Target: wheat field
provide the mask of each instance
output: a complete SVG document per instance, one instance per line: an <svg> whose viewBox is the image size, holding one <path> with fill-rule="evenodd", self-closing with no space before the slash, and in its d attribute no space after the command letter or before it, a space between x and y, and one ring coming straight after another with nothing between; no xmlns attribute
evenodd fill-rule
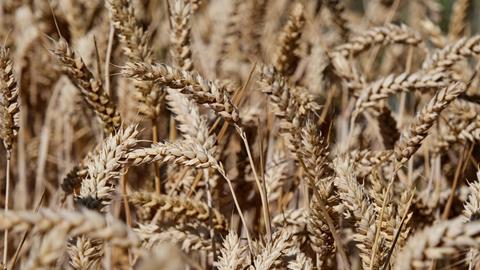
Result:
<svg viewBox="0 0 480 270"><path fill-rule="evenodd" d="M480 269L480 62L480 35L476 35L479 1L391 0L0 0L0 141L0 262L2 269L114 269L165 270L369 269Z"/></svg>

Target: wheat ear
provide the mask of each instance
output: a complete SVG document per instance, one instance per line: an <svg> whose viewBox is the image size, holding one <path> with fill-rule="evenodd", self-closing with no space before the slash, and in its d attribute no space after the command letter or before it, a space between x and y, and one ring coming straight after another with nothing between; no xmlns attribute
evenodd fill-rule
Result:
<svg viewBox="0 0 480 270"><path fill-rule="evenodd" d="M406 131L402 132L402 136L395 146L394 151L395 158L398 166L400 166L409 160L412 155L417 151L421 144L428 134L428 132L438 118L441 112L454 100L462 93L466 90L466 84L458 82L447 87L443 88L435 94L435 95L416 117L414 121Z"/></svg>
<svg viewBox="0 0 480 270"><path fill-rule="evenodd" d="M449 82L449 77L447 73L442 71L437 71L425 72L422 71L410 74L405 73L398 75L394 75L392 74L384 78L382 78L368 85L362 92L357 100L353 114L357 114L364 111L365 109L370 108L374 109L378 108L382 101L395 94L406 91L425 90L447 86Z"/></svg>
<svg viewBox="0 0 480 270"><path fill-rule="evenodd" d="M1 120L0 127L0 137L3 141L5 148L7 151L7 155L10 155L12 149L16 139L19 127L19 92L16 79L14 74L13 63L9 56L9 52L5 47L0 47L0 116Z"/></svg>
<svg viewBox="0 0 480 270"><path fill-rule="evenodd" d="M190 46L190 37L191 27L190 23L191 11L191 2L184 0L176 0L171 6L171 15L170 19L172 28L170 38L171 42L173 45L171 50L176 62L176 65L182 69L188 71L192 71L193 69L192 54Z"/></svg>
<svg viewBox="0 0 480 270"><path fill-rule="evenodd" d="M4 230L9 229L16 231L31 229L37 234L44 234L58 227L66 229L66 235L73 237L81 235L85 235L91 238L104 240L116 246L129 247L135 247L139 244L138 239L134 233L122 222L117 220L107 220L104 216L96 212L85 209L79 212L68 210L61 210L41 209L37 212L27 211L0 211L0 228Z"/></svg>
<svg viewBox="0 0 480 270"><path fill-rule="evenodd" d="M282 33L280 37L280 44L274 65L276 70L280 73L286 76L292 75L294 73L298 63L300 59L296 51L298 48L303 28L305 24L305 20L304 11L303 5L299 3L295 3L290 17L286 24Z"/></svg>
<svg viewBox="0 0 480 270"><path fill-rule="evenodd" d="M76 87L78 87L84 99L98 117L99 120L103 126L106 134L110 134L119 128L121 123L121 119L119 114L116 109L116 106L110 96L105 91L100 80L95 78L91 72L87 67L81 58L77 57L73 51L69 47L67 43L64 39L60 39L56 44L54 51L63 71L69 78Z"/></svg>
<svg viewBox="0 0 480 270"><path fill-rule="evenodd" d="M394 265L394 269L404 270L413 269L425 269L432 265L432 259L441 259L470 247L478 247L480 243L480 223L477 221L468 223L464 223L460 217L452 220L442 221L432 226L426 228L411 236L402 250L398 255Z"/></svg>
<svg viewBox="0 0 480 270"><path fill-rule="evenodd" d="M176 222L190 222L199 221L208 224L209 216L208 206L205 203L191 199L143 192L135 192L129 196L129 201L145 214L148 214L147 219L151 219L156 213L158 211L171 214ZM215 229L222 230L226 230L228 227L225 217L217 210L213 208L213 221Z"/></svg>
<svg viewBox="0 0 480 270"><path fill-rule="evenodd" d="M332 53L335 54L341 54L345 57L354 56L370 48L375 45L400 44L417 45L423 41L420 34L405 25L386 24L387 25L371 28L366 31L355 36L346 42L333 48Z"/></svg>
<svg viewBox="0 0 480 270"><path fill-rule="evenodd" d="M467 27L468 21L467 22L469 9L472 3L472 0L458 0L460 1L455 1L452 8L452 12L450 16L449 33L449 37L454 40L462 37L465 33Z"/></svg>
<svg viewBox="0 0 480 270"><path fill-rule="evenodd" d="M238 108L232 102L225 88L220 86L214 82L203 79L200 75L182 70L163 64L152 65L141 62L135 62L126 64L123 70L125 76L144 81L151 81L180 91L191 96L197 103L206 105L211 108L228 122L237 123L239 122Z"/></svg>
<svg viewBox="0 0 480 270"><path fill-rule="evenodd" d="M87 177L82 182L79 195L75 199L77 203L90 209L101 210L110 203L112 195L115 189L116 181L120 176L123 165L120 161L124 158L131 149L135 147L138 142L136 138L139 133L136 126L128 126L125 130L121 129L114 136L113 134L103 142L98 150L92 158L84 165L87 169Z"/></svg>
<svg viewBox="0 0 480 270"><path fill-rule="evenodd" d="M145 224L139 224L139 228L134 229L138 234L142 242L142 247L148 250L152 249L156 246L163 244L174 244L179 245L180 249L186 252L205 250L211 250L212 248L210 242L206 240L196 232L192 232L188 231L181 226L171 227L166 230L162 229L154 224L143 225Z"/></svg>
<svg viewBox="0 0 480 270"><path fill-rule="evenodd" d="M271 269L274 265L274 264L279 262L280 258L286 254L287 249L291 248L294 244L291 240L292 235L290 231L285 229L281 229L273 234L271 240L267 242L261 253L256 256L253 261L254 268L260 270L264 270Z"/></svg>
<svg viewBox="0 0 480 270"><path fill-rule="evenodd" d="M10 59L8 50L2 46L0 49L0 128L0 137L3 141L7 154L5 189L5 211L8 211L9 207L10 187L10 172L11 152L17 136L19 128L19 91L14 74L13 63ZM3 265L6 265L8 253L8 230L6 230L4 234L4 242Z"/></svg>
<svg viewBox="0 0 480 270"><path fill-rule="evenodd" d="M449 70L449 68L459 61L467 57L476 55L480 53L480 35L476 35L469 38L465 37L460 39L454 43L448 45L441 49L437 51L423 63L422 67L424 70L433 69Z"/></svg>
<svg viewBox="0 0 480 270"><path fill-rule="evenodd" d="M220 255L217 260L214 264L219 270L240 270L244 268L246 263L246 259L245 255L246 247L241 244L238 236L234 231L230 231L224 240L220 251Z"/></svg>
<svg viewBox="0 0 480 270"><path fill-rule="evenodd" d="M71 239L67 247L67 251L69 256L70 262L69 262L71 267L76 270L91 269L97 266L100 260L104 254L102 248L102 242L96 239L89 239L83 235L78 237Z"/></svg>

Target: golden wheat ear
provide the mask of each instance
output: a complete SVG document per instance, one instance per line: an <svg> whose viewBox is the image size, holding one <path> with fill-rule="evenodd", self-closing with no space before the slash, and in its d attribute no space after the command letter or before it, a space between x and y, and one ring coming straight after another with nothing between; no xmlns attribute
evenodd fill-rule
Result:
<svg viewBox="0 0 480 270"><path fill-rule="evenodd" d="M12 60L10 58L9 52L6 48L2 47L0 49L0 117L1 121L0 126L0 138L2 139L8 154L11 152L17 136L19 127L19 117L20 109L19 90L17 86L17 81L15 77Z"/></svg>
<svg viewBox="0 0 480 270"><path fill-rule="evenodd" d="M76 56L74 52L70 48L67 43L63 38L56 42L53 52L59 63L62 70L68 77L74 85L78 88L84 99L89 106L95 113L99 121L104 128L105 134L109 134L119 129L121 124L121 118L112 99L105 91L100 80L94 77L92 73L87 67L81 58Z"/></svg>

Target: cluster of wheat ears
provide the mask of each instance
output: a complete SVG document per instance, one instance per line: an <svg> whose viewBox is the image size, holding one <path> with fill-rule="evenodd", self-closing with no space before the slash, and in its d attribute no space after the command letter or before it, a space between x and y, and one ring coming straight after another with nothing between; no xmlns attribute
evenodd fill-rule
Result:
<svg viewBox="0 0 480 270"><path fill-rule="evenodd" d="M455 0L447 16L437 0L161 0L0 0L0 162L0 194L1 265L2 269L218 269L222 270L267 269L477 269L480 265L480 91L479 61L480 35L473 35L473 0ZM448 21L446 30L438 25Z"/></svg>

